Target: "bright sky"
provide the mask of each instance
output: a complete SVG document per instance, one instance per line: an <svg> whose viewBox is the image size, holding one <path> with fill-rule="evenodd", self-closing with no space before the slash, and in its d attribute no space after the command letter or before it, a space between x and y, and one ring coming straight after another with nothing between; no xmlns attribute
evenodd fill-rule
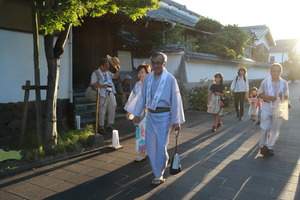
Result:
<svg viewBox="0 0 300 200"><path fill-rule="evenodd" d="M224 25L231 24L237 24L238 26L242 26L265 25L269 27L274 40L283 39L289 39L300 38L300 27L299 23L300 17L300 11L299 0L252 0L248 1L234 0L172 0L184 5L190 10L197 13L202 16L211 18L218 21Z"/></svg>

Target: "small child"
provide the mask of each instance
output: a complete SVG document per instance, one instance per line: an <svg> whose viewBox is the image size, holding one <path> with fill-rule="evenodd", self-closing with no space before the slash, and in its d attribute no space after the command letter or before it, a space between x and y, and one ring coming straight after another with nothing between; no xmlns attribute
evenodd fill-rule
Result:
<svg viewBox="0 0 300 200"><path fill-rule="evenodd" d="M211 85L210 90L208 96L207 108L208 107L207 113L215 114L215 120L214 125L212 128L212 132L215 132L217 129L218 128L222 126L223 124L220 120L223 110L220 104L220 100L222 96L226 93L225 88L225 87L223 84L223 75L220 73L216 73L214 76L214 84Z"/></svg>
<svg viewBox="0 0 300 200"><path fill-rule="evenodd" d="M251 115L251 119L249 120L254 121L256 121L256 117L258 113L258 109L260 105L260 100L258 98L258 94L257 96L258 89L255 87L254 86L251 90L251 95L249 100L250 104L249 108L248 115Z"/></svg>

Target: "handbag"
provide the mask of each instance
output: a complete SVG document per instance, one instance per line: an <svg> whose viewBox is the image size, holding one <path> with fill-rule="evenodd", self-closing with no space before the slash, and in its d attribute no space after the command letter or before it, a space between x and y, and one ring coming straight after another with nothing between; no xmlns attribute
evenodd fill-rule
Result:
<svg viewBox="0 0 300 200"><path fill-rule="evenodd" d="M86 99L87 99L92 102L96 102L97 98L97 88L96 88L91 85L88 85L90 86L86 89L85 94ZM98 71L98 70L93 71L96 73L97 79L97 83L99 83L100 79L100 75Z"/></svg>
<svg viewBox="0 0 300 200"><path fill-rule="evenodd" d="M224 96L220 98L220 103L219 101L220 104L221 109L222 107L226 107L229 106L229 99L226 97Z"/></svg>
<svg viewBox="0 0 300 200"><path fill-rule="evenodd" d="M179 133L179 131L176 131L175 134L176 140L175 151L173 156L171 160L170 173L171 175L175 175L181 172L181 163L179 154L177 152L177 144Z"/></svg>

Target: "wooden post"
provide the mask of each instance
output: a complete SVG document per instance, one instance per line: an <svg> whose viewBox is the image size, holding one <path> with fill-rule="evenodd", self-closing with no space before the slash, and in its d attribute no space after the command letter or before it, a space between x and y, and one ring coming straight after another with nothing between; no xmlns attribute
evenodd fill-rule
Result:
<svg viewBox="0 0 300 200"><path fill-rule="evenodd" d="M19 147L22 148L23 146L25 133L27 118L28 103L29 99L30 90L29 90L30 85L30 81L28 79L26 82L26 88L29 88L27 89L25 89L24 101L23 112L21 128L21 131L19 141Z"/></svg>
<svg viewBox="0 0 300 200"><path fill-rule="evenodd" d="M38 20L37 5L37 1L35 0L31 0L32 20L33 38L33 42L34 52L33 50L34 58L34 64L35 84L36 88L35 92L36 98L35 104L36 110L37 133L37 140L38 146L42 146L42 138L43 134L42 127L42 110L41 101L40 80L40 63L39 58L40 60L39 49L39 35Z"/></svg>
<svg viewBox="0 0 300 200"><path fill-rule="evenodd" d="M99 119L98 121L99 115L99 108L100 94L100 89L101 88L97 87L97 91L96 104L96 110L95 114L96 112L95 120L96 118L95 123L95 135L98 134L98 127Z"/></svg>

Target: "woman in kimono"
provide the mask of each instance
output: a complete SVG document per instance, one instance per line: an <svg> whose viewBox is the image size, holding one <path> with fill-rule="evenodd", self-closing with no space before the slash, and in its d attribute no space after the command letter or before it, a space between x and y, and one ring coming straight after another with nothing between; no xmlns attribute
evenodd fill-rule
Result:
<svg viewBox="0 0 300 200"><path fill-rule="evenodd" d="M137 73L139 80L135 85L132 91L124 108L127 112L126 116L128 120L132 120L134 116L131 114L135 108L136 104L139 99L141 95L142 88L146 75L150 73L151 69L150 65L146 64L140 64L137 69ZM136 125L136 143L135 150L140 153L139 154L134 161L137 162L141 162L145 160L147 156L146 153L147 152L146 147L145 139L146 127L146 112L143 112L140 123Z"/></svg>

